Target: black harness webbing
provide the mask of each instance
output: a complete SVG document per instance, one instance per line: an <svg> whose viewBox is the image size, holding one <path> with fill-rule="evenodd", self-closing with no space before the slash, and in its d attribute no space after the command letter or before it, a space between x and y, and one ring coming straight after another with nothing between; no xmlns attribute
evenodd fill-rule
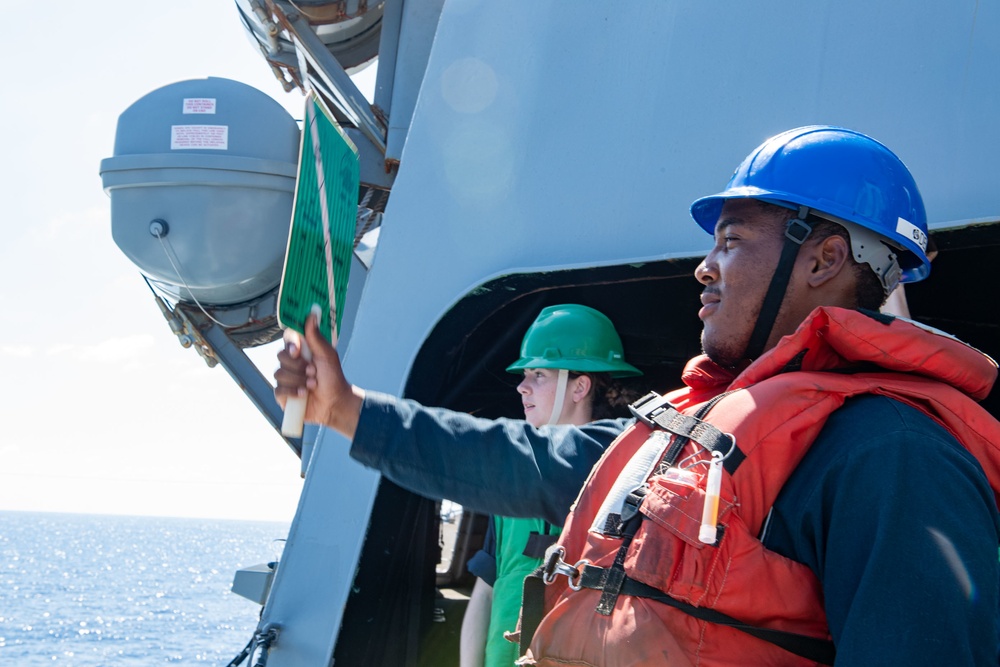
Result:
<svg viewBox="0 0 1000 667"><path fill-rule="evenodd" d="M725 457L722 463L731 476L747 456L739 449L731 435L724 433L714 426L701 420L709 410L730 392L721 393L701 407L695 415L686 415L678 411L662 396L652 391L629 406L630 410L635 417L650 427L659 428L677 436L662 459L661 468L672 465L688 440L693 440L709 452L722 451Z"/></svg>
<svg viewBox="0 0 1000 667"><path fill-rule="evenodd" d="M617 552L612 566L606 570L601 588L603 592L596 609L599 614L609 616L613 610L620 593L626 577L624 565L630 543L636 534L641 523L641 517L638 510L645 495L645 487L641 487L630 492L623 505L620 517L619 532L622 538L622 542Z"/></svg>
<svg viewBox="0 0 1000 667"><path fill-rule="evenodd" d="M730 627L778 646L800 657L826 665L834 665L835 649L832 641L784 631L749 625L713 609L698 607L676 599L653 587L625 576L622 582L618 585L621 594L652 599L677 609L700 620ZM605 590L607 580L612 570L589 565L585 565L578 585L583 588Z"/></svg>
<svg viewBox="0 0 1000 667"><path fill-rule="evenodd" d="M543 559L548 548L558 541L559 535L551 533L551 524L545 523L544 533L532 531L529 535L528 539L522 553L525 557Z"/></svg>
<svg viewBox="0 0 1000 667"><path fill-rule="evenodd" d="M545 565L542 565L531 574L525 577L522 592L522 604L519 625L519 655L524 656L527 652L533 638L545 614L544 606L545 586L543 575Z"/></svg>

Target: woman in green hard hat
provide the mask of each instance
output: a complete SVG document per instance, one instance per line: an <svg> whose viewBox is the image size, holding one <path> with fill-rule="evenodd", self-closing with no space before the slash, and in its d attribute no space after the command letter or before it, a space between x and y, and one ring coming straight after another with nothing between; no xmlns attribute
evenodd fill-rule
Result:
<svg viewBox="0 0 1000 667"><path fill-rule="evenodd" d="M623 416L633 395L618 384L617 378L642 375L640 371L625 361L621 341L611 321L599 311L582 305L566 304L544 308L524 336L518 360L507 368L508 372L524 376L516 389L521 396L525 420L537 428L552 424L584 424L597 419ZM484 548L470 560L468 568L477 578L463 622L461 638L461 667L512 667L518 656L518 645L504 639L503 632L514 630L518 619L523 581L539 564L546 548L554 542L560 530L543 520L493 516Z"/></svg>

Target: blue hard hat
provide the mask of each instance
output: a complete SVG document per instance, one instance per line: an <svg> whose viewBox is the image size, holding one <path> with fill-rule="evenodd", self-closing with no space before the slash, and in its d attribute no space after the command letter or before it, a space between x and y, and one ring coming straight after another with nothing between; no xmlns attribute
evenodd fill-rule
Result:
<svg viewBox="0 0 1000 667"><path fill-rule="evenodd" d="M930 263L926 255L927 225L925 208L913 177L899 158L881 143L859 132L831 126L806 126L781 133L766 141L745 158L722 192L696 200L691 206L691 215L702 228L712 234L725 201L734 198L753 198L795 209L806 206L821 217L856 224L873 232L896 252L902 273L900 282L920 281L930 273Z"/></svg>

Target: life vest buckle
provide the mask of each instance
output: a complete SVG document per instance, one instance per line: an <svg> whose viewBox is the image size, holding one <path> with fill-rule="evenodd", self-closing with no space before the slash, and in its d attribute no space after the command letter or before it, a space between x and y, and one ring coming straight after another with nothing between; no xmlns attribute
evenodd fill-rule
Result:
<svg viewBox="0 0 1000 667"><path fill-rule="evenodd" d="M673 407L665 397L655 392L650 392L628 406L632 415L651 428L658 428L654 418L669 408Z"/></svg>

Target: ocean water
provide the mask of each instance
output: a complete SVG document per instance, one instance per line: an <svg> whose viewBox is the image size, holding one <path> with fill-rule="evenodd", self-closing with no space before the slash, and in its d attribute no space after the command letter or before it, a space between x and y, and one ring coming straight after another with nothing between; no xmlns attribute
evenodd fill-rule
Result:
<svg viewBox="0 0 1000 667"><path fill-rule="evenodd" d="M224 667L244 648L256 628L261 606L229 591L237 568L278 560L288 524L216 520L9 512L0 512L0 666L22 667L53 665L81 667L116 665L210 664Z"/></svg>

